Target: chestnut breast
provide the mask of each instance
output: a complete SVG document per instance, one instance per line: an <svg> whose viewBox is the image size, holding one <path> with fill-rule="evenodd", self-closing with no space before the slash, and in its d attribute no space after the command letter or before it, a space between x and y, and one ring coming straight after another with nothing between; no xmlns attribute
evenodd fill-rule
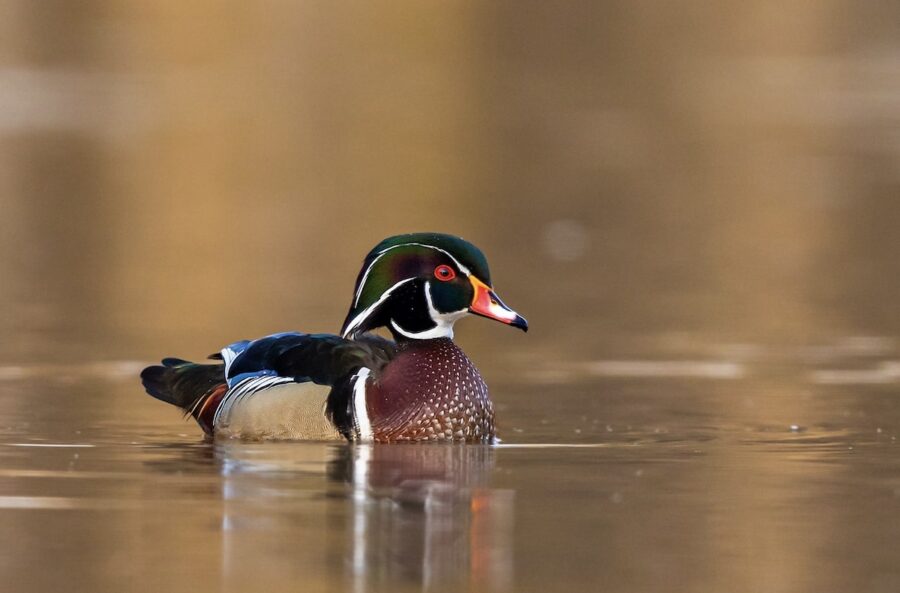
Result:
<svg viewBox="0 0 900 593"><path fill-rule="evenodd" d="M396 356L367 389L367 409L375 442L416 441L447 441L492 442L494 437L494 416L486 385L478 371L468 357L449 339L442 338L431 340L418 340L402 343Z"/></svg>

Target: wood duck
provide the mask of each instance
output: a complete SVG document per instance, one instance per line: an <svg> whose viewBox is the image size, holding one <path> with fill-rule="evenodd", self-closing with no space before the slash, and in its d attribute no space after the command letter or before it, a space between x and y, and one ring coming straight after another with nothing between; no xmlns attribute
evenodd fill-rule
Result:
<svg viewBox="0 0 900 593"><path fill-rule="evenodd" d="M350 307L340 335L288 332L231 344L209 358L222 362L202 364L166 357L160 366L147 367L141 374L144 387L151 396L177 406L195 419L208 436L259 440L280 439L309 440L344 439L361 442L446 441L489 442L495 441L494 410L484 381L472 362L452 340L454 323L468 314L483 316L527 331L527 321L504 304L493 290L487 260L478 248L461 238L439 233L414 233L387 238L372 249L363 262ZM369 332L385 326L394 338L393 342Z"/></svg>

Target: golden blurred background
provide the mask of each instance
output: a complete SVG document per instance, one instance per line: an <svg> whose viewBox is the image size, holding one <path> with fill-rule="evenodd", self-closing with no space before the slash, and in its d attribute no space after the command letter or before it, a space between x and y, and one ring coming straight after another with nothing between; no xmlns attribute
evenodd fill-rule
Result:
<svg viewBox="0 0 900 593"><path fill-rule="evenodd" d="M802 342L831 336L897 333L900 327L897 223L900 219L900 6L875 2L386 2L87 2L6 0L0 4L0 246L1 355L8 361L201 356L233 340L285 329L337 331L362 257L380 238L403 231L436 230L463 235L486 250L500 294L532 322L529 340L486 323L465 322L459 337L473 349L514 350L526 358L617 352L637 336L697 336L719 342Z"/></svg>
<svg viewBox="0 0 900 593"><path fill-rule="evenodd" d="M528 336L483 320L462 321L457 336L491 383L507 442L596 445L597 449L496 449L500 462L478 466L495 477L493 543L519 590L549 590L559 582L624 591L669 584L679 591L897 591L896 509L900 495L896 459L900 260L900 2L758 1L233 2L0 0L0 353L1 429L6 436L4 504L32 504L35 493L75 507L64 529L51 507L11 507L2 540L15 543L3 567L15 578L38 578L54 591L89 573L79 590L113 591L135 580L154 590L198 590L237 565L253 579L280 579L290 591L324 541L321 583L347 566L346 543L323 508L363 519L406 506L364 502L347 512L336 497L310 495L314 512L272 515L293 533L295 547L259 548L262 559L229 552L228 507L265 513L273 500L229 502L231 457L255 450L196 447L200 432L143 393L135 377L142 363L165 356L200 358L228 343L281 330L338 331L363 257L382 237L425 229L459 234L484 248L499 294L532 325ZM245 479L282 503L322 490L321 476L300 473L310 484L282 495L263 475ZM53 470L96 469L98 487L71 480L31 482L44 465ZM131 514L85 514L83 503L134 505ZM72 379L73 369L125 361L111 380L102 372ZM176 459L170 476L151 464L168 454ZM367 536L377 543L385 535L376 520Z"/></svg>

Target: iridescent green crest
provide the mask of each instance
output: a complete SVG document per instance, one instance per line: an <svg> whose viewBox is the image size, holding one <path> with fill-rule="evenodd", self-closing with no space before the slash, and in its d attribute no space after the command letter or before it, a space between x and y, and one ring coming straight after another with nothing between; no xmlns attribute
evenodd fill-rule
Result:
<svg viewBox="0 0 900 593"><path fill-rule="evenodd" d="M473 275L490 286L490 275L486 258L478 248L463 239L450 235L435 233L414 233L390 237L382 241L372 249L365 259L356 283L353 300L342 330L343 335L354 334L371 329L378 309L390 294L407 282L432 279L436 266L449 265L462 276Z"/></svg>

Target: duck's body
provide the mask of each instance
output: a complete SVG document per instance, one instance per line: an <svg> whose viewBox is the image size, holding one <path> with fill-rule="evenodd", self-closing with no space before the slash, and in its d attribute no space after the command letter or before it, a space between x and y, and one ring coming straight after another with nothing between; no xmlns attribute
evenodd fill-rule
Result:
<svg viewBox="0 0 900 593"><path fill-rule="evenodd" d="M208 436L250 439L330 440L337 439L367 442L447 441L492 442L495 438L494 411L485 383L472 362L452 340L453 322L470 312L489 317L526 329L526 321L502 304L490 288L486 262L476 247L448 235L419 234L388 238L370 253L358 278L356 293L341 335L284 333L232 344L213 357L223 361L215 364L198 364L176 359L164 359L162 366L147 367L141 377L149 394L179 407L195 418ZM368 332L377 327L388 326L396 341L385 340Z"/></svg>

